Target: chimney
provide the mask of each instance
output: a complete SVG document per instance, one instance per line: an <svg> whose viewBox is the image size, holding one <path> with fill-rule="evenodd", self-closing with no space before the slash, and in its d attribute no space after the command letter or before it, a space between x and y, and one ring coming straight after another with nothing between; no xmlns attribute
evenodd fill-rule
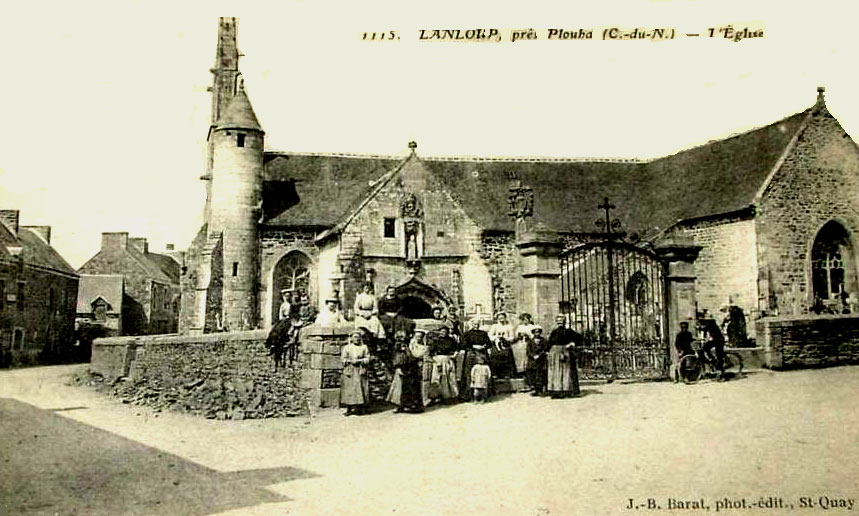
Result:
<svg viewBox="0 0 859 516"><path fill-rule="evenodd" d="M17 235L19 228L19 210L0 210L0 222L4 223L9 230L15 235Z"/></svg>
<svg viewBox="0 0 859 516"><path fill-rule="evenodd" d="M174 244L170 243L169 243L167 244L166 245L166 251L174 251L175 247Z"/></svg>
<svg viewBox="0 0 859 516"><path fill-rule="evenodd" d="M43 240L48 244L50 244L51 234L51 226L22 226L22 229L26 229L31 231L35 233Z"/></svg>
<svg viewBox="0 0 859 516"><path fill-rule="evenodd" d="M135 237L128 240L129 244L135 249L144 254L148 254L148 243L146 238L139 237Z"/></svg>
<svg viewBox="0 0 859 516"><path fill-rule="evenodd" d="M106 232L102 234L102 238L101 249L104 250L123 250L127 248L128 242L128 232Z"/></svg>

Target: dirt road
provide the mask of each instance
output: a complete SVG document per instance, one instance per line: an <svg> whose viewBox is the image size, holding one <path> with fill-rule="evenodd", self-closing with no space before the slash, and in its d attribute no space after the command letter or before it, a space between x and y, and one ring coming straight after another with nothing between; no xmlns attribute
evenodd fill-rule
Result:
<svg viewBox="0 0 859 516"><path fill-rule="evenodd" d="M859 512L859 367L777 373L759 372L728 383L602 385L586 386L581 399L553 400L517 394L482 405L465 404L434 409L418 416L388 412L345 418L336 410L322 410L309 418L256 421L210 421L180 414L161 414L122 404L83 388L63 385L73 367L52 367L0 372L0 419L0 505L13 514L390 514L411 515L508 514L514 515L675 514L714 512L729 514L811 514Z"/></svg>

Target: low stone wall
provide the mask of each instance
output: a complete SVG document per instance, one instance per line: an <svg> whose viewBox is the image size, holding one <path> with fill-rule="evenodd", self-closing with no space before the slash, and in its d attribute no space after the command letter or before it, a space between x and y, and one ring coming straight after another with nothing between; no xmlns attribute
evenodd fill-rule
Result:
<svg viewBox="0 0 859 516"><path fill-rule="evenodd" d="M189 336L170 335L104 338L94 341L91 370L109 379L128 377L118 394L128 401L163 408L169 408L221 419L265 418L299 414L307 411L307 393L300 386L301 371L299 366L283 368L275 373L273 362L264 345L267 331L256 331L218 333Z"/></svg>
<svg viewBox="0 0 859 516"><path fill-rule="evenodd" d="M269 417L271 410L293 412L303 403L315 407L335 407L339 405L340 376L342 369L340 352L354 326L347 325L324 327L310 326L302 331L300 359L292 366L274 373L273 362L264 345L268 332L263 330L195 335L169 335L116 337L96 339L93 343L90 370L110 381L124 377L129 379L131 385L158 391L145 394L151 397L171 396L190 411L196 394L226 398L229 406L227 417L235 411L241 411L240 417ZM275 406L265 400L282 399ZM219 404L205 403L211 407Z"/></svg>
<svg viewBox="0 0 859 516"><path fill-rule="evenodd" d="M819 367L859 363L859 315L823 315L818 316L769 317L760 319L756 322L759 347L763 350L765 367L776 369Z"/></svg>

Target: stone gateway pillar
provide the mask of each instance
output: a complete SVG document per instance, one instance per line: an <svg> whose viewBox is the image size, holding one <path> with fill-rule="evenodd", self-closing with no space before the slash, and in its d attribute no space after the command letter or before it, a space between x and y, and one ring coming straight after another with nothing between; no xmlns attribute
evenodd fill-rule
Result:
<svg viewBox="0 0 859 516"><path fill-rule="evenodd" d="M519 293L519 313L526 312L531 314L535 323L543 327L547 333L553 326L554 317L559 311L560 292L559 281L561 273L558 258L564 244L556 232L538 227L517 236L516 245L519 251L522 270Z"/></svg>
<svg viewBox="0 0 859 516"><path fill-rule="evenodd" d="M681 321L689 323L690 330L694 331L696 320L697 301L696 296L696 277L694 269L694 263L702 247L693 244L692 239L679 236L675 236L668 240L659 243L656 248L657 253L666 265L667 329L665 334L669 340L669 347L672 367L670 371L672 375L678 362L677 352L674 346L674 339L679 329Z"/></svg>

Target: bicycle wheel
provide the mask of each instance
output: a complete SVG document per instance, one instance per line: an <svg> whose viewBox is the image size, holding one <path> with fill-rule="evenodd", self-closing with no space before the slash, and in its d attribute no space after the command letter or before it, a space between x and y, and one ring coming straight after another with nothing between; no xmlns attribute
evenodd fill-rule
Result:
<svg viewBox="0 0 859 516"><path fill-rule="evenodd" d="M702 364L695 355L686 355L680 359L678 367L680 378L686 383L692 383L699 380L703 372Z"/></svg>
<svg viewBox="0 0 859 516"><path fill-rule="evenodd" d="M725 377L729 379L738 377L742 373L743 367L743 360L741 355L736 352L726 352L724 360L724 367Z"/></svg>

